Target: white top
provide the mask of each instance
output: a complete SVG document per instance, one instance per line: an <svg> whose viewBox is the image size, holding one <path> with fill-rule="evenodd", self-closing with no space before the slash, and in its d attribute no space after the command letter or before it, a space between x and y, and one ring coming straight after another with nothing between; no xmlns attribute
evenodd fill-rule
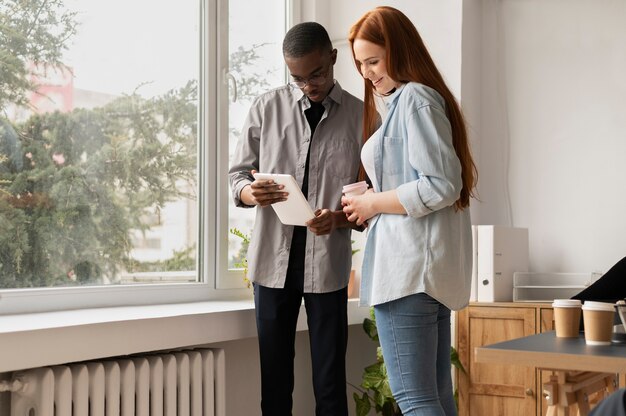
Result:
<svg viewBox="0 0 626 416"><path fill-rule="evenodd" d="M361 159L363 166L369 177L372 183L376 183L377 179L375 173L375 164L374 155L375 143L380 140L380 134L381 132L379 128L365 143L362 148L361 155Z"/></svg>

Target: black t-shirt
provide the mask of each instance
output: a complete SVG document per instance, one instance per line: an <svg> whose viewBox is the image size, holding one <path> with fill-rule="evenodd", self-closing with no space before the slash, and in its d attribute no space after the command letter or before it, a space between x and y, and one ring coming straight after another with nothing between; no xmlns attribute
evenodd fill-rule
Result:
<svg viewBox="0 0 626 416"><path fill-rule="evenodd" d="M301 226L295 226L292 239L285 288L289 287L303 292L304 278L304 267L306 247L306 239L307 227ZM325 107L320 103L310 101L311 107L304 111L311 130L311 138L308 148L302 187L303 195L308 198L308 183L310 152L311 144L314 137L314 132L324 113Z"/></svg>

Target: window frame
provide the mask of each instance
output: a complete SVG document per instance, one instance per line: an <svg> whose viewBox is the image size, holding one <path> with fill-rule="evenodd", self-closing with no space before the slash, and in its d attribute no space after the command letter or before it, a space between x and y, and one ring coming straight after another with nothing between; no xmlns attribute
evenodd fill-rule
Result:
<svg viewBox="0 0 626 416"><path fill-rule="evenodd" d="M219 128L223 128L224 116L228 108L220 104L228 99L228 87L220 70L225 56L228 64L228 19L220 19L228 14L228 0L197 0L199 4L200 46L198 129L198 204L198 250L197 269L200 282L175 284L160 283L124 285L9 289L0 290L0 315L35 313L78 309L190 302L250 298L252 292L244 286L242 270L228 270L223 241L228 239L228 227L224 227L221 219L225 211L227 224L227 203L229 198L227 172L228 154L225 161L220 155L224 148L223 140ZM294 10L299 10L299 0L285 0L287 23L293 20Z"/></svg>
<svg viewBox="0 0 626 416"><path fill-rule="evenodd" d="M199 19L200 34L199 51L198 138L198 236L197 275L200 281L184 283L161 283L118 285L6 289L0 290L0 315L35 313L79 309L189 302L242 297L240 292L227 293L215 291L215 265L216 256L215 245L216 225L215 218L218 202L215 197L216 193L216 159L215 138L217 133L216 124L218 108L214 93L217 89L219 78L216 74L217 63L215 59L218 45L217 28L217 0L197 0L199 4Z"/></svg>
<svg viewBox="0 0 626 416"><path fill-rule="evenodd" d="M0 315L35 313L94 308L115 307L250 298L251 290L245 287L242 269L228 269L228 199L230 195L228 184L228 87L223 71L228 65L228 17L228 0L197 0L199 4L200 48L198 124L198 199L198 250L197 269L200 282L178 283L158 283L125 285L8 289L0 290ZM285 10L285 30L300 19L301 0L284 0ZM285 81L289 73L285 67Z"/></svg>
<svg viewBox="0 0 626 416"><path fill-rule="evenodd" d="M229 50L228 25L223 23L228 21L229 4L228 0L218 0L218 19L220 26L218 37L220 46L217 59L218 65L217 74L220 79L218 83L218 106L222 111L218 112L217 133L217 159L216 164L217 170L218 200L223 202L218 205L216 231L219 237L216 249L216 289L221 290L246 288L243 270L238 268L228 269L228 258L229 213L227 201L231 196L228 178L229 149L228 136L228 105L229 95L227 74L229 70ZM285 32L295 23L300 20L301 6L301 0L283 0L285 11ZM284 82L288 83L289 71L284 64Z"/></svg>

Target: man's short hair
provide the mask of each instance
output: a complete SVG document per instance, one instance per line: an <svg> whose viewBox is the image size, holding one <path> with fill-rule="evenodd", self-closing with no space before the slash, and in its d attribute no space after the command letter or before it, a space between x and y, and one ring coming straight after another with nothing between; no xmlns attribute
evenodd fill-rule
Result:
<svg viewBox="0 0 626 416"><path fill-rule="evenodd" d="M315 51L332 51L332 44L325 28L317 22L305 22L293 26L286 34L283 43L283 55L287 57L298 58Z"/></svg>

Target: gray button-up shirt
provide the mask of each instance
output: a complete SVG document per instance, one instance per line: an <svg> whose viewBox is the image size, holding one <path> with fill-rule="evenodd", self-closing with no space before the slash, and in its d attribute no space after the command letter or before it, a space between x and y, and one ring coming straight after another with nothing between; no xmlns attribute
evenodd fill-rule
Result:
<svg viewBox="0 0 626 416"><path fill-rule="evenodd" d="M252 169L262 173L292 174L302 188L307 154L310 147L308 201L312 208L340 210L342 187L357 180L360 158L363 102L347 92L337 82L323 102L325 111L312 137L304 111L310 107L309 101L301 91L286 86L275 89L260 96L254 101L248 115L229 170L229 177L233 198L237 206L246 207L240 199L241 189L254 180L250 173ZM276 288L284 287L294 226L282 225L271 206L257 207L255 223L248 251L248 278L262 286ZM318 236L307 230L304 279L304 291L308 293L322 293L335 291L347 286L351 264L350 228L339 228L328 235Z"/></svg>

